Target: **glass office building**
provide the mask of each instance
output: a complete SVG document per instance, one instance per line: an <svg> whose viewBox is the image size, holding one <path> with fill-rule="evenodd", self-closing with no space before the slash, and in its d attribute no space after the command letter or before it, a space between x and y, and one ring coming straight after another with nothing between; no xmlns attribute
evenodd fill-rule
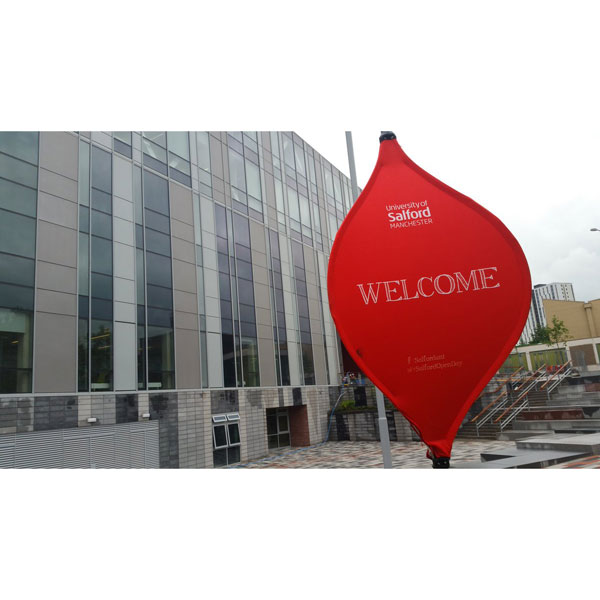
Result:
<svg viewBox="0 0 600 600"><path fill-rule="evenodd" d="M6 132L0 134L0 466L116 467L213 467L254 460L282 447L310 445L325 438L327 413L337 396L341 370L341 351L328 307L326 284L327 261L335 233L352 203L349 179L292 132Z"/></svg>

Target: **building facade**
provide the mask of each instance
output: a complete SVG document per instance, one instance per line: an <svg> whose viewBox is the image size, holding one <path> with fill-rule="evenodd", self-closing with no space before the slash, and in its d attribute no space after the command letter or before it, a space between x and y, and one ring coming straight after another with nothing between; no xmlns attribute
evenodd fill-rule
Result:
<svg viewBox="0 0 600 600"><path fill-rule="evenodd" d="M352 203L350 180L293 132L0 132L0 466L126 466L211 467L254 460L280 447L309 445L324 439L328 411L339 394L342 352L328 308L326 274L328 255L336 232Z"/></svg>
<svg viewBox="0 0 600 600"><path fill-rule="evenodd" d="M541 284L535 285L532 291L531 306L527 321L522 334L520 343L529 343L532 339L536 329L547 325L547 320L544 308L544 300L552 300L575 301L573 287L571 283L554 283L548 284Z"/></svg>

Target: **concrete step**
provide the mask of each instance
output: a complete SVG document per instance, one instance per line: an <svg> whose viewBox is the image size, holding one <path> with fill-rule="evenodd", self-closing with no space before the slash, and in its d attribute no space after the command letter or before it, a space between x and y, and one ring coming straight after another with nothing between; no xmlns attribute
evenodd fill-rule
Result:
<svg viewBox="0 0 600 600"><path fill-rule="evenodd" d="M584 419L528 420L517 419L514 423L514 428L523 431L527 430L532 432L539 431L555 431L559 430L564 431L576 431L593 432L600 431L600 419Z"/></svg>
<svg viewBox="0 0 600 600"><path fill-rule="evenodd" d="M517 440L529 437L538 437L544 435L554 435L554 431L550 429L546 430L520 430L515 429L515 430L506 429L497 435L497 440Z"/></svg>
<svg viewBox="0 0 600 600"><path fill-rule="evenodd" d="M542 468L544 468L588 455L586 452L577 452L561 450L521 450L517 449L513 450L508 450L499 450L492 453L481 453L483 463L459 463L454 465L454 468L464 468L471 469L475 468L494 469Z"/></svg>
<svg viewBox="0 0 600 600"><path fill-rule="evenodd" d="M551 436L543 436L524 439L516 441L517 449L526 450L549 450L567 452L580 452L585 455L600 454L600 433L591 433L582 435L558 434Z"/></svg>

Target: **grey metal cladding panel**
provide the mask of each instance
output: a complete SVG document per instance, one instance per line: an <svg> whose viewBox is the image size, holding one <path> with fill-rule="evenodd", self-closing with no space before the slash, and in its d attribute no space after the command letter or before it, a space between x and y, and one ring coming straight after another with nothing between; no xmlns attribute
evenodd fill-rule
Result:
<svg viewBox="0 0 600 600"><path fill-rule="evenodd" d="M52 195L40 192L38 196L38 219L74 229L77 229L77 204Z"/></svg>
<svg viewBox="0 0 600 600"><path fill-rule="evenodd" d="M266 251L265 230L264 226L251 220L250 221L250 227L251 245L253 252L256 251L266 255Z"/></svg>
<svg viewBox="0 0 600 600"><path fill-rule="evenodd" d="M198 308L197 303L197 295L193 293L185 292L178 290L174 290L174 307L176 311L181 311L191 313L196 313Z"/></svg>
<svg viewBox="0 0 600 600"><path fill-rule="evenodd" d="M36 295L36 310L41 312L76 316L77 312L77 296L74 294L68 294L61 292L46 290L42 289L38 289Z"/></svg>
<svg viewBox="0 0 600 600"><path fill-rule="evenodd" d="M77 294L77 269L42 261L38 261L37 266L37 285L38 289L42 289L60 291L73 294Z"/></svg>
<svg viewBox="0 0 600 600"><path fill-rule="evenodd" d="M39 162L40 166L75 180L78 178L78 139L75 135L65 132L40 132L40 153Z"/></svg>
<svg viewBox="0 0 600 600"><path fill-rule="evenodd" d="M39 171L39 187L40 191L75 202L77 202L77 181L68 178L63 176L41 168Z"/></svg>
<svg viewBox="0 0 600 600"><path fill-rule="evenodd" d="M223 180L223 162L221 152L221 143L211 135L209 137L210 147L211 169L213 175L219 179Z"/></svg>
<svg viewBox="0 0 600 600"><path fill-rule="evenodd" d="M71 229L43 221L38 221L37 250L37 259L45 261L76 268L77 254L77 232Z"/></svg>
<svg viewBox="0 0 600 600"><path fill-rule="evenodd" d="M303 245L304 255L305 268L307 272L316 273L316 268L315 257L313 249L307 246Z"/></svg>
<svg viewBox="0 0 600 600"><path fill-rule="evenodd" d="M175 310L175 326L177 329L188 330L193 330L198 331L198 316L196 312L190 313Z"/></svg>
<svg viewBox="0 0 600 600"><path fill-rule="evenodd" d="M136 390L137 386L137 362L136 327L134 323L114 322L114 380L115 390Z"/></svg>
<svg viewBox="0 0 600 600"><path fill-rule="evenodd" d="M132 166L130 162L113 153L113 191L115 195L130 201L133 201L133 190L132 192L133 181Z"/></svg>
<svg viewBox="0 0 600 600"><path fill-rule="evenodd" d="M195 255L195 249L194 244L174 237L171 240L173 258L186 262L191 263L195 265L196 256Z"/></svg>
<svg viewBox="0 0 600 600"><path fill-rule="evenodd" d="M268 206L276 209L276 200L273 176L268 173L265 173L265 198Z"/></svg>
<svg viewBox="0 0 600 600"><path fill-rule="evenodd" d="M170 212L172 219L176 219L185 223L193 224L192 193L189 189L170 181L169 184Z"/></svg>
<svg viewBox="0 0 600 600"><path fill-rule="evenodd" d="M316 384L319 385L327 385L327 373L325 360L326 360L324 349L322 345L317 344L313 344L313 356L315 372Z"/></svg>
<svg viewBox="0 0 600 600"><path fill-rule="evenodd" d="M273 386L277 385L275 366L274 345L272 339L266 339L258 338L259 369L260 371L260 382L261 386Z"/></svg>
<svg viewBox="0 0 600 600"><path fill-rule="evenodd" d="M173 288L190 293L196 293L196 266L193 264L175 259L172 260L173 271Z"/></svg>
<svg viewBox="0 0 600 600"><path fill-rule="evenodd" d="M77 324L76 317L37 312L35 319L34 376L35 393L51 393L76 392L76 346Z"/></svg>
<svg viewBox="0 0 600 600"><path fill-rule="evenodd" d="M200 365L199 342L198 332L192 330L176 329L175 335L176 351L176 379L178 389L195 389L200 388L201 383L200 378Z"/></svg>
<svg viewBox="0 0 600 600"><path fill-rule="evenodd" d="M270 291L268 286L254 282L255 304L256 308L261 308L269 310L269 315L271 306L270 303ZM262 320L263 324L268 324L273 321L269 318L269 320Z"/></svg>
<svg viewBox="0 0 600 600"><path fill-rule="evenodd" d="M171 230L172 236L188 242L195 243L194 230L193 226L184 222L176 220L171 220Z"/></svg>

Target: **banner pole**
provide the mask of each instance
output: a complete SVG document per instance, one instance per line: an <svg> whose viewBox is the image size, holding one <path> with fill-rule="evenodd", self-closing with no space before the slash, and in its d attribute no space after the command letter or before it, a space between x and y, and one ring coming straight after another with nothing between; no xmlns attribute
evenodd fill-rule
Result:
<svg viewBox="0 0 600 600"><path fill-rule="evenodd" d="M376 399L378 415L378 422L383 459L384 468L392 468L391 452L387 420L385 410L383 393L376 387ZM345 131L349 164L353 199L354 202L358 197L358 190L355 163L352 139L352 133L349 131Z"/></svg>

